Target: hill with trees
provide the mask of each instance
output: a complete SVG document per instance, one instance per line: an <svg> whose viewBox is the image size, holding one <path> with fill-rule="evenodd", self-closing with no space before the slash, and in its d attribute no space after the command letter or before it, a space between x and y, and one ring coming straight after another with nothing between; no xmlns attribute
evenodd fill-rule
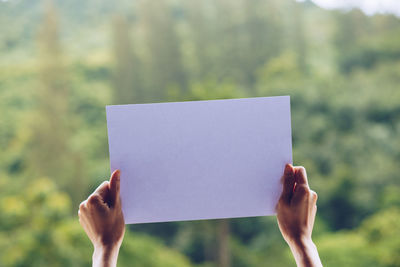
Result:
<svg viewBox="0 0 400 267"><path fill-rule="evenodd" d="M309 1L299 2L288 0L206 0L106 1L98 0L76 1L51 1L7 0L0 3L0 266L87 266L90 262L92 248L77 220L78 205L109 173L105 105L117 104L198 100L283 95L291 95L294 164L306 166L311 186L319 194L317 219L313 237L320 251L322 262L329 266L399 266L400 206L400 19L392 15L368 16L356 9L348 11L330 11L319 8ZM122 247L119 262L120 266L223 266L287 266L295 265L289 250L281 237L274 216L238 219L130 225Z"/></svg>

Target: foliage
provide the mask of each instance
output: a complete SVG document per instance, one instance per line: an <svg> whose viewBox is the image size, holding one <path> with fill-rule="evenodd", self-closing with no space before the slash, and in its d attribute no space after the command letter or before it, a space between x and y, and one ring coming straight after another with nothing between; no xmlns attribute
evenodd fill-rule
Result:
<svg viewBox="0 0 400 267"><path fill-rule="evenodd" d="M365 220L359 228L349 231L342 231L338 233L330 234L325 235L317 241L322 260L326 265L339 266L397 266L399 262L399 258L400 242L398 238L393 238L400 235L400 228L398 222L400 218L400 209L397 207L381 211L369 218Z"/></svg>
<svg viewBox="0 0 400 267"><path fill-rule="evenodd" d="M400 18L389 15L366 16L359 9L345 12L323 10L308 1L277 0L201 1L192 0L120 1L116 4L106 1L90 0L46 1L10 0L0 2L0 238L0 266L86 266L90 264L91 246L77 220L76 212L78 205L106 176L109 169L104 105L112 104L197 100L280 95L291 95L294 160L307 168L311 186L319 194L317 219L313 237L327 266L400 266L399 256L400 154ZM220 221L200 221L129 226L118 262L124 266L182 266L216 267L220 252ZM229 244L232 266L286 266L294 263L287 246L282 239L273 217L231 219Z"/></svg>
<svg viewBox="0 0 400 267"><path fill-rule="evenodd" d="M71 217L71 202L69 196L58 190L52 181L46 178L32 180L20 192L20 188L10 188L9 192L0 196L0 261L2 266L88 266L91 262L92 246L85 234L77 219L77 215ZM133 258L136 266L148 266L152 267L165 266L172 266L187 267L191 266L189 260L177 252L167 248L152 238L127 232L120 254L119 261L120 266L130 266ZM3 178L1 184L11 184L7 179Z"/></svg>

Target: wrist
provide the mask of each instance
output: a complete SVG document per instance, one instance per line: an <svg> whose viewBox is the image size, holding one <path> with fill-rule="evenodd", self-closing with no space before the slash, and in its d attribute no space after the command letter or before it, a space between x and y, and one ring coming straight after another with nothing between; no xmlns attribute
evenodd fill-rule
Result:
<svg viewBox="0 0 400 267"><path fill-rule="evenodd" d="M100 246L95 246L92 259L93 259L93 267L112 267L116 266L120 246L118 245L98 245Z"/></svg>
<svg viewBox="0 0 400 267"><path fill-rule="evenodd" d="M291 240L291 242L289 242L289 245L291 249L300 250L304 250L307 248L309 248L315 246L311 238L312 237L299 237Z"/></svg>
<svg viewBox="0 0 400 267"><path fill-rule="evenodd" d="M307 238L298 238L293 240L289 245L293 255L294 255L297 265L298 266L322 266L321 262L320 261L318 253L317 248L311 238L311 237Z"/></svg>

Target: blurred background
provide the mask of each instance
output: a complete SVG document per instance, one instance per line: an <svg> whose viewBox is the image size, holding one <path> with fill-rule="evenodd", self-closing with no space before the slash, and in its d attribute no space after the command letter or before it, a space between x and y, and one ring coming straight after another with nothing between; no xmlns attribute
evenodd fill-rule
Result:
<svg viewBox="0 0 400 267"><path fill-rule="evenodd" d="M106 128L105 105L116 104L215 99L283 95L291 95L294 156L294 163L307 168L311 187L319 194L318 211L313 238L319 249L322 261L327 266L400 266L400 32L399 5L394 1L337 1L340 9L323 9L335 7L335 1L312 1L276 0L138 0L134 1L76 0L61 1L3 0L0 4L0 266L90 266L92 246L79 224L77 214L78 206L101 182L109 177L108 145ZM156 267L160 266L197 267L294 266L294 260L278 229L275 216L237 219L129 225L120 253L119 266Z"/></svg>

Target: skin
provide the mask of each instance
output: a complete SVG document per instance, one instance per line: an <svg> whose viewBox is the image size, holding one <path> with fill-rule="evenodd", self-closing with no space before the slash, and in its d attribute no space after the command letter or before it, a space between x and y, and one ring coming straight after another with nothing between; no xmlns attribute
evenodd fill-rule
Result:
<svg viewBox="0 0 400 267"><path fill-rule="evenodd" d="M311 236L317 209L316 203L317 199L317 194L309 188L305 167L297 167L287 164L285 167L284 174L282 178L283 190L277 206L277 219L279 227L284 239L288 244L296 261L297 265L306 267L313 266L322 266L317 249L312 240Z"/></svg>
<svg viewBox="0 0 400 267"><path fill-rule="evenodd" d="M121 207L120 194L120 173L117 169L111 176L110 181L104 181L88 198L80 204L78 213L80 223L94 246L93 261L93 266L100 267L107 267L116 266L117 262L118 254L125 232L125 223Z"/></svg>
<svg viewBox="0 0 400 267"><path fill-rule="evenodd" d="M288 244L295 258L297 265L302 267L317 266L322 266L317 249L312 241L311 236L312 231L317 208L316 206L317 194L309 188L305 169L302 167L297 167L287 164L282 179L283 189L282 194L277 205L277 217L279 228L285 240ZM125 232L125 225L121 207L120 194L120 173L117 169L111 176L110 181L103 182L88 198L80 204L78 213L80 222L86 233L94 246L93 261L93 267L107 267L116 266L117 262L118 254Z"/></svg>

